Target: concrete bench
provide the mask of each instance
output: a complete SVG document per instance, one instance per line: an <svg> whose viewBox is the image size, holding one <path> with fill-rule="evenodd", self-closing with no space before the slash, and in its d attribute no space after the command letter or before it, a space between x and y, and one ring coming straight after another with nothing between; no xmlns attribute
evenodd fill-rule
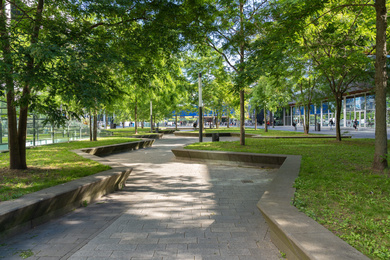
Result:
<svg viewBox="0 0 390 260"><path fill-rule="evenodd" d="M118 144L89 148L81 149L83 152L99 156L110 154L123 152L140 149L152 146L155 140L153 139L145 139L145 140L130 142Z"/></svg>

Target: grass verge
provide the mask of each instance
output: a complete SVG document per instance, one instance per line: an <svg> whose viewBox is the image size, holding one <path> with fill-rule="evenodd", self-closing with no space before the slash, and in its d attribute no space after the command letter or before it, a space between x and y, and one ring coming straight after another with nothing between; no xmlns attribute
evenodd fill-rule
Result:
<svg viewBox="0 0 390 260"><path fill-rule="evenodd" d="M265 132L264 129L260 129L256 130L252 129L245 129L245 133L248 134L254 134L262 136L276 136L280 137L287 136L307 136L307 135L301 132L296 131L296 132L289 131L277 130L268 129L268 132ZM240 129L237 127L231 127L229 128L224 128L214 129L216 128L211 129L205 128L204 132L207 133L240 133ZM309 133L309 135L316 136L318 135L321 136L321 134L315 134ZM195 131L191 131L191 133L199 133L199 130Z"/></svg>
<svg viewBox="0 0 390 260"><path fill-rule="evenodd" d="M27 160L28 170L9 170L9 153L0 153L0 202L3 201L17 198L29 193L70 181L106 170L111 168L108 166L102 165L94 161L89 160L79 156L71 151L77 149L134 141L140 139L120 138L102 138L95 142L85 141L80 141L41 146L29 149L27 149Z"/></svg>
<svg viewBox="0 0 390 260"><path fill-rule="evenodd" d="M237 142L196 143L186 148L192 149L246 152L278 154L302 155L302 163L299 176L295 182L296 193L295 194L294 205L304 213L329 229L335 234L372 259L390 259L390 184L389 171L384 175L377 174L371 170L374 154L374 139L345 139L341 142L329 139L254 139L246 138L246 146L242 146Z"/></svg>
<svg viewBox="0 0 390 260"><path fill-rule="evenodd" d="M111 129L107 129L107 131L112 132L114 137L128 137L134 135L135 135L135 131L134 127L130 127L128 128ZM150 127L146 127L142 128L138 128L137 131L137 135L150 135L159 134L157 133L151 133L150 131Z"/></svg>

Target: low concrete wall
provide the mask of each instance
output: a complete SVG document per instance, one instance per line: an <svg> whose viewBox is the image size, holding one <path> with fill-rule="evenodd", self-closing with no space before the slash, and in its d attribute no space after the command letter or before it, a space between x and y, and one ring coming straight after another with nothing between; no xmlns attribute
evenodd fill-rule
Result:
<svg viewBox="0 0 390 260"><path fill-rule="evenodd" d="M140 148L144 148L152 146L155 140L153 139L145 139L145 140L130 142L118 144L89 148L81 149L83 152L99 156L110 154L123 152L140 149Z"/></svg>
<svg viewBox="0 0 390 260"><path fill-rule="evenodd" d="M174 149L172 151L177 158L196 160L200 160L240 161L244 164L248 163L262 165L267 164L280 166L277 174L269 186L268 190L262 196L257 205L268 224L270 228L271 240L282 252L286 253L287 259L292 260L303 260L307 259L324 260L349 259L351 260L370 259L322 226L290 204L295 192L293 185L299 173L301 161L301 156L260 154L227 152L183 149Z"/></svg>
<svg viewBox="0 0 390 260"><path fill-rule="evenodd" d="M265 167L279 168L285 159L285 156L277 155L266 154L246 153L236 152L214 151L195 150L189 149L173 149L172 151L177 158L195 160L209 160L229 162L233 162L239 164L251 165L251 164L264 166Z"/></svg>
<svg viewBox="0 0 390 260"><path fill-rule="evenodd" d="M52 218L66 213L74 209L99 198L109 193L122 188L131 172L132 169L120 168L116 168L99 173L66 183L29 194L17 199L0 203L0 238L4 238L18 232L32 228L51 219Z"/></svg>
<svg viewBox="0 0 390 260"><path fill-rule="evenodd" d="M174 134L176 130L159 130L158 133L167 134Z"/></svg>
<svg viewBox="0 0 390 260"><path fill-rule="evenodd" d="M159 134L145 134L133 135L129 137L140 138L156 139L161 139L163 138L163 134L161 133Z"/></svg>

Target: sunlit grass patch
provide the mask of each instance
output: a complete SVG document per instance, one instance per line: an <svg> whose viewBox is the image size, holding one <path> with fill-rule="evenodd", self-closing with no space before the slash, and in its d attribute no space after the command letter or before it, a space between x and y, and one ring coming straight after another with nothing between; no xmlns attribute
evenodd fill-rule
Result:
<svg viewBox="0 0 390 260"><path fill-rule="evenodd" d="M36 148L27 149L27 164L29 168L26 170L9 170L9 153L0 153L0 201L17 198L25 194L33 192L76 179L94 174L98 172L106 170L111 167L102 165L94 161L86 159L70 151L71 150L134 141L139 139L123 138L100 138L97 142L79 141L34 147Z"/></svg>
<svg viewBox="0 0 390 260"><path fill-rule="evenodd" d="M197 143L186 147L190 149L217 150L260 153L281 154L302 155L302 162L299 176L295 182L296 193L294 199L294 205L300 210L330 230L366 255L373 259L390 259L390 183L389 172L380 175L371 170L374 154L374 139L344 139L341 143L331 139L254 139L246 138L246 146L242 146L237 142Z"/></svg>

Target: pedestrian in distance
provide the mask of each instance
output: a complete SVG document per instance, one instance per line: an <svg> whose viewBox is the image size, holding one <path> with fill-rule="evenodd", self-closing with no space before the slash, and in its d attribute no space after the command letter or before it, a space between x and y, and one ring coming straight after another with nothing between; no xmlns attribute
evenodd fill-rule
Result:
<svg viewBox="0 0 390 260"><path fill-rule="evenodd" d="M356 118L355 119L353 125L354 129L357 131L358 122Z"/></svg>
<svg viewBox="0 0 390 260"><path fill-rule="evenodd" d="M296 132L297 128L297 125L295 121L294 120L292 124Z"/></svg>
<svg viewBox="0 0 390 260"><path fill-rule="evenodd" d="M332 117L329 121L330 129L331 130L332 130L333 122Z"/></svg>

